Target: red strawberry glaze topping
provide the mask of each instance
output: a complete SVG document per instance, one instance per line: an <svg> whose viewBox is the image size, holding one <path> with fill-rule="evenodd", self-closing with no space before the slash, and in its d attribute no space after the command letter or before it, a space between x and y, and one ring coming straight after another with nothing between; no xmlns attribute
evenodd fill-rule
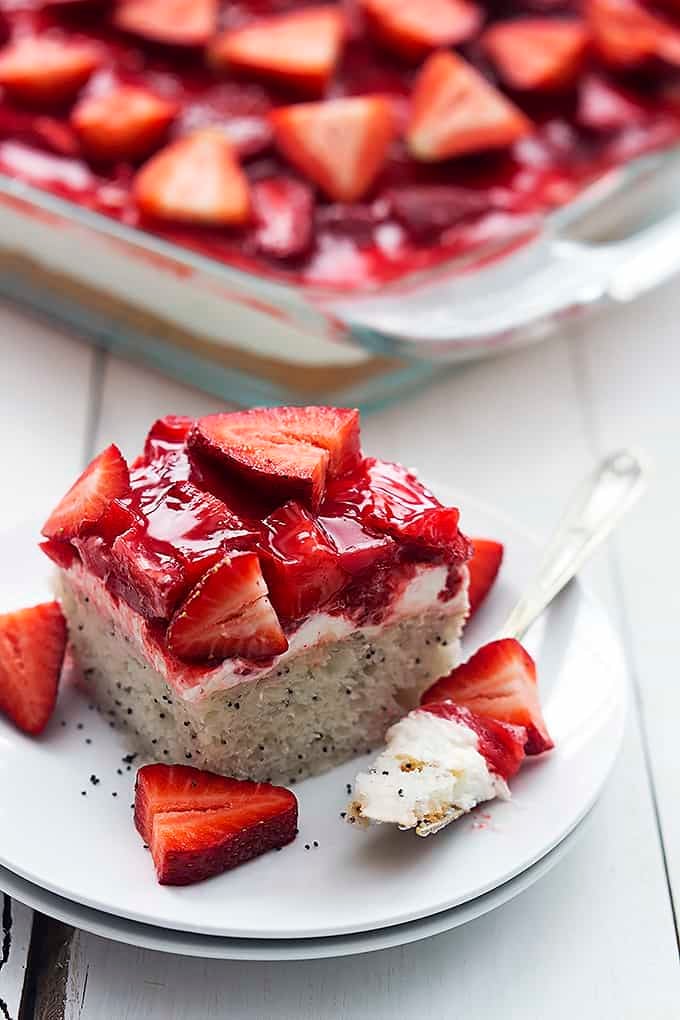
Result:
<svg viewBox="0 0 680 1020"><path fill-rule="evenodd" d="M133 610L153 647L177 662L215 664L228 657L262 665L286 650L291 633L318 611L351 619L356 626L383 623L419 569L442 566L440 599L447 602L459 593L471 547L458 528L458 510L445 507L404 467L361 456L358 412L346 409L313 407L266 409L209 416L200 420L170 416L153 423L142 453L129 470L115 447L97 457L52 516L44 552L66 570L77 564L106 585L108 593Z"/></svg>

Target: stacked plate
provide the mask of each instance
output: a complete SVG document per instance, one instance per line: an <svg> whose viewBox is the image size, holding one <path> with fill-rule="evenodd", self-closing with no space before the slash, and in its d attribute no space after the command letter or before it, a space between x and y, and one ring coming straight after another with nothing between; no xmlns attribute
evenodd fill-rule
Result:
<svg viewBox="0 0 680 1020"><path fill-rule="evenodd" d="M131 810L136 764L112 720L100 714L74 688L62 691L56 714L43 738L32 741L0 719L0 888L32 907L91 932L130 944L195 956L238 959L300 959L350 955L412 942L466 923L519 894L553 867L576 841L613 765L621 740L625 711L626 674L619 645L598 605L575 583L568 588L532 630L526 644L536 659L547 721L557 748L543 759L530 760L513 783L513 800L485 805L436 836L424 839L383 826L361 833L341 818L355 773L368 762L360 759L295 787L300 803L300 833L293 844L210 881L184 888L159 887L155 880L151 860L133 827ZM463 506L467 533L492 536L505 542L506 558L499 583L467 631L465 644L470 651L493 635L526 584L537 561L536 545L501 516L451 493L451 501ZM47 594L49 567L35 548L36 526L26 526L0 537L0 610L38 601Z"/></svg>

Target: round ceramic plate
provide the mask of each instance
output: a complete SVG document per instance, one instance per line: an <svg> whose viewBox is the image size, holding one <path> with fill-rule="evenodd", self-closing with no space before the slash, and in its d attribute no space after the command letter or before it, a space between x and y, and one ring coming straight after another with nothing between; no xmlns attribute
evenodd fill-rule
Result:
<svg viewBox="0 0 680 1020"><path fill-rule="evenodd" d="M427 840L384 825L363 833L341 821L350 782L368 760L359 759L295 787L300 803L300 834L293 844L207 882L184 888L160 887L155 879L151 860L131 822L135 764L125 760L128 751L111 720L92 709L77 690L62 690L55 715L42 739L30 739L0 719L0 863L23 878L69 900L124 918L171 929L240 938L314 938L374 930L423 918L473 900L511 880L547 854L579 823L596 799L613 764L621 739L625 707L625 672L620 647L598 605L575 583L552 605L529 635L526 644L536 659L547 722L557 745L553 754L530 760L513 783L513 801L492 803ZM507 554L501 578L465 636L468 652L493 635L526 584L537 562L537 546L501 515L462 499L462 523L468 534L493 536L505 542ZM50 565L34 547L37 528L26 527L0 537L0 608L14 607L46 596ZM438 487L440 496L458 504L455 494Z"/></svg>
<svg viewBox="0 0 680 1020"><path fill-rule="evenodd" d="M422 919L369 932L320 938L287 939L238 939L169 930L117 917L74 903L38 887L0 866L0 888L17 900L49 916L98 936L142 948L182 955L216 959L268 961L320 959L354 955L406 945L459 927L495 909L521 893L547 874L572 848L589 824L587 817L556 847L534 865L496 889L464 904Z"/></svg>

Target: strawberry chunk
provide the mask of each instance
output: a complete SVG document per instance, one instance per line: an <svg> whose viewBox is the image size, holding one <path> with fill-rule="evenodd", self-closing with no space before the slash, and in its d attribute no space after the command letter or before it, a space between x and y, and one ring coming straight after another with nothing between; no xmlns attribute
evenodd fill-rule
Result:
<svg viewBox="0 0 680 1020"><path fill-rule="evenodd" d="M187 587L182 563L170 546L149 541L142 527L137 526L115 539L111 548L108 583L112 592L121 597L147 619L169 619Z"/></svg>
<svg viewBox="0 0 680 1020"><path fill-rule="evenodd" d="M301 619L325 605L340 589L348 579L341 566L338 553L327 535L308 511L295 502L289 502L264 520L264 532L260 549L262 569L277 614L288 621Z"/></svg>
<svg viewBox="0 0 680 1020"><path fill-rule="evenodd" d="M195 423L195 419L186 416L168 415L155 421L146 437L144 448L144 459L148 462L164 458L169 454L177 451L183 448L190 432Z"/></svg>
<svg viewBox="0 0 680 1020"><path fill-rule="evenodd" d="M91 43L61 40L46 36L42 37L22 37L11 43L0 52L0 84L15 98L35 105L53 105L69 101L77 94L100 64L102 58L100 50Z"/></svg>
<svg viewBox="0 0 680 1020"><path fill-rule="evenodd" d="M159 219L190 223L220 226L244 224L248 219L250 212L250 200L247 180L236 158L231 144L223 134L215 130L205 129L175 141L158 152L139 170L134 180L133 193L139 208L145 215Z"/></svg>
<svg viewBox="0 0 680 1020"><path fill-rule="evenodd" d="M143 767L138 771L135 798L135 824L151 851L159 883L171 885L187 885L222 873L269 850L282 847L293 841L297 833L298 806L295 796L285 788L228 778L185 766L156 764Z"/></svg>
<svg viewBox="0 0 680 1020"><path fill-rule="evenodd" d="M410 0L361 0L361 4L373 33L386 47L407 60L418 61L430 51L442 47L455 46L468 40L475 35L481 25L482 17L479 7L468 0L419 0L418 4Z"/></svg>
<svg viewBox="0 0 680 1020"><path fill-rule="evenodd" d="M206 661L235 656L250 659L275 656L284 652L288 644L267 594L267 589L257 555L251 552L239 552L225 558L202 577L173 618L167 631L167 640L170 650L185 661Z"/></svg>
<svg viewBox="0 0 680 1020"><path fill-rule="evenodd" d="M497 90L470 65L454 53L438 52L428 58L418 75L413 91L411 113L407 133L408 146L414 158L426 162L437 161L469 153L508 146L531 131L531 123L519 109Z"/></svg>
<svg viewBox="0 0 680 1020"><path fill-rule="evenodd" d="M474 731L478 738L478 750L486 760L490 769L505 780L512 778L518 771L526 756L525 746L527 739L527 730L522 726L512 725L487 716L479 715L467 708L457 705L450 701L427 703L423 710L438 717L461 723Z"/></svg>
<svg viewBox="0 0 680 1020"><path fill-rule="evenodd" d="M355 202L366 194L382 169L395 129L393 111L389 100L378 95L330 100L322 103L299 104L274 110L271 117L276 144L288 160L332 199L342 202Z"/></svg>
<svg viewBox="0 0 680 1020"><path fill-rule="evenodd" d="M391 563L396 559L397 545L394 539L387 535L381 535L370 532L358 521L345 517L319 517L318 522L331 541L337 553L342 570L352 577L377 569Z"/></svg>
<svg viewBox="0 0 680 1020"><path fill-rule="evenodd" d="M117 4L112 20L118 28L152 42L183 47L196 47L205 45L215 33L217 26L218 0L122 0Z"/></svg>
<svg viewBox="0 0 680 1020"><path fill-rule="evenodd" d="M211 58L214 65L255 77L259 77L315 95L323 93L340 57L345 30L344 16L338 7L319 6L274 16L236 30L226 32L217 38L211 48Z"/></svg>
<svg viewBox="0 0 680 1020"><path fill-rule="evenodd" d="M467 565L470 576L468 595L470 606L470 617L474 614L486 597L495 581L503 559L504 548L502 544L493 540L472 538L473 554Z"/></svg>
<svg viewBox="0 0 680 1020"><path fill-rule="evenodd" d="M127 465L118 448L113 444L95 458L66 494L49 517L42 530L42 534L49 539L68 539L80 534L99 520L114 499L126 495L129 490L129 473Z"/></svg>
<svg viewBox="0 0 680 1020"><path fill-rule="evenodd" d="M318 507L323 497L327 480L343 474L355 467L360 458L359 414L357 410L309 406L255 409L250 411L212 415L199 420L188 440L189 448L214 458L238 477L242 477L280 503L290 498L299 500L314 509Z"/></svg>
<svg viewBox="0 0 680 1020"><path fill-rule="evenodd" d="M645 108L633 94L599 76L593 74L585 76L580 82L577 113L578 123L592 130L604 132L620 130L643 121L647 115Z"/></svg>
<svg viewBox="0 0 680 1020"><path fill-rule="evenodd" d="M312 240L314 204L314 197L310 188L301 182L289 178L275 177L256 182L252 187L252 200L254 217L257 224L255 239L259 249L263 254L279 258L288 258L302 254L309 248Z"/></svg>
<svg viewBox="0 0 680 1020"><path fill-rule="evenodd" d="M413 185L392 189L387 196L391 211L394 216L415 240L430 243L433 235L439 234L465 220L489 211L493 206L493 201L488 191L447 185Z"/></svg>
<svg viewBox="0 0 680 1020"><path fill-rule="evenodd" d="M656 15L635 0L586 0L586 13L589 26L597 52L605 62L617 69L627 69L636 68L658 58L674 66L680 66L680 29L664 18Z"/></svg>
<svg viewBox="0 0 680 1020"><path fill-rule="evenodd" d="M121 86L104 95L91 95L80 100L71 115L71 121L87 154L96 159L110 161L139 159L160 145L178 109L177 104L164 99L144 88L129 86Z"/></svg>
<svg viewBox="0 0 680 1020"><path fill-rule="evenodd" d="M13 721L18 728L27 733L37 735L44 730L54 710L67 641L66 624L58 602L39 604L34 607L0 615L0 711Z"/></svg>
<svg viewBox="0 0 680 1020"><path fill-rule="evenodd" d="M571 87L578 78L584 64L589 41L589 34L585 23L576 19L523 18L495 24L482 35L482 46L503 79L510 87L519 90L551 91Z"/></svg>
<svg viewBox="0 0 680 1020"><path fill-rule="evenodd" d="M67 570L78 560L78 553L68 541L51 540L47 540L39 544L41 549L59 568Z"/></svg>
<svg viewBox="0 0 680 1020"><path fill-rule="evenodd" d="M538 694L535 663L519 642L509 638L495 641L483 646L466 662L457 667L447 676L439 680L422 695L421 704L426 706L433 702L450 701L483 716L526 728L527 734L525 749L528 755L538 754L551 749L554 745L543 718Z"/></svg>

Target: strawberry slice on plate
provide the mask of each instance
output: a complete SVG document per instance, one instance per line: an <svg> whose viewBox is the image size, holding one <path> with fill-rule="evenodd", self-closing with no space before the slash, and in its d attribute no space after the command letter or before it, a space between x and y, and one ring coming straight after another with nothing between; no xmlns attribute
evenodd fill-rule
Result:
<svg viewBox="0 0 680 1020"><path fill-rule="evenodd" d="M345 32L345 21L341 10L335 7L319 6L274 16L236 30L225 32L213 42L210 52L211 61L215 66L248 75L262 78L315 95L322 94L339 60Z"/></svg>
<svg viewBox="0 0 680 1020"><path fill-rule="evenodd" d="M102 516L112 501L125 495L129 490L129 473L127 464L116 446L112 444L94 459L62 499L49 517L42 530L42 534L49 539L68 539L81 534L83 530L95 524Z"/></svg>
<svg viewBox="0 0 680 1020"><path fill-rule="evenodd" d="M110 161L121 160L135 160L147 155L161 143L178 109L177 104L164 99L145 88L130 86L121 86L106 94L86 96L79 101L71 115L71 123L75 129L86 152L93 158Z"/></svg>
<svg viewBox="0 0 680 1020"><path fill-rule="evenodd" d="M635 0L586 0L586 16L597 52L606 63L617 69L634 69L654 59L659 59L675 66L680 66L680 29L664 18L656 15Z"/></svg>
<svg viewBox="0 0 680 1020"><path fill-rule="evenodd" d="M245 224L250 214L250 200L247 180L238 162L231 144L225 135L215 130L205 129L175 141L158 152L139 170L134 179L133 192L138 207L145 215L159 219L196 224L220 226Z"/></svg>
<svg viewBox="0 0 680 1020"><path fill-rule="evenodd" d="M190 593L171 621L167 633L167 641L169 649L180 658L187 661L206 661L235 656L251 659L276 656L286 651L288 644L270 600L258 558L254 552L238 552L226 557L206 572Z"/></svg>
<svg viewBox="0 0 680 1020"><path fill-rule="evenodd" d="M478 750L486 760L491 770L507 781L517 773L526 756L525 746L527 739L527 730L522 726L512 725L487 716L480 715L463 706L457 705L450 701L427 703L422 709L430 714L465 725L474 731L478 738Z"/></svg>
<svg viewBox="0 0 680 1020"><path fill-rule="evenodd" d="M117 5L112 19L117 28L153 42L182 47L196 47L205 45L215 33L217 26L218 0L122 0Z"/></svg>
<svg viewBox="0 0 680 1020"><path fill-rule="evenodd" d="M408 148L415 159L426 162L438 161L473 152L507 147L531 131L531 122L514 104L497 90L470 65L455 53L439 52L434 54L425 62L415 82L407 135Z"/></svg>
<svg viewBox="0 0 680 1020"><path fill-rule="evenodd" d="M274 177L255 182L252 186L251 194L254 218L257 224L256 239L259 250L264 254L279 258L289 258L303 253L310 247L313 231L314 197L311 189L305 184L288 177Z"/></svg>
<svg viewBox="0 0 680 1020"><path fill-rule="evenodd" d="M498 23L489 28L482 36L482 46L507 85L518 90L552 91L570 87L576 82L584 65L589 42L589 32L584 22L576 19L521 18L516 20Z"/></svg>
<svg viewBox="0 0 680 1020"><path fill-rule="evenodd" d="M424 57L429 51L442 47L454 46L467 41L478 32L483 17L478 6L468 0L419 0L418 4L410 0L361 0L361 5L374 36L388 48L406 60L416 61Z"/></svg>
<svg viewBox="0 0 680 1020"><path fill-rule="evenodd" d="M459 706L463 706L480 715L525 728L527 733L526 750L527 755L535 755L551 749L554 745L544 721L538 694L535 662L516 639L507 638L494 641L481 647L468 661L458 666L447 676L439 680L424 693L420 705L427 706L430 702L450 701Z"/></svg>
<svg viewBox="0 0 680 1020"><path fill-rule="evenodd" d="M503 558L504 548L502 544L496 541L487 539L472 538L473 554L467 564L470 576L468 594L470 606L470 617L475 613L488 594L498 574Z"/></svg>
<svg viewBox="0 0 680 1020"><path fill-rule="evenodd" d="M199 420L189 437L188 444L190 449L206 454L280 503L290 498L298 499L316 510L323 497L327 480L342 475L356 466L361 458L360 443L359 411L351 409L307 406L266 408L240 412L211 415Z"/></svg>
<svg viewBox="0 0 680 1020"><path fill-rule="evenodd" d="M135 822L138 830L151 851L159 883L170 885L187 885L222 873L270 850L282 847L293 841L297 833L298 806L295 796L285 788L224 777L186 766L155 764L142 767L137 774L135 797Z"/></svg>
<svg viewBox="0 0 680 1020"><path fill-rule="evenodd" d="M0 51L0 83L12 97L37 105L54 105L69 101L77 94L100 64L102 59L101 51L93 43L45 37L20 37Z"/></svg>
<svg viewBox="0 0 680 1020"><path fill-rule="evenodd" d="M44 730L53 712L66 648L67 634L66 624L58 602L52 602L0 615L0 711L13 721L18 728L27 733L37 735Z"/></svg>
<svg viewBox="0 0 680 1020"><path fill-rule="evenodd" d="M367 193L381 170L395 133L393 109L388 99L377 95L329 100L322 103L299 104L275 110L270 116L277 146L286 158L332 199L341 202L355 202Z"/></svg>

